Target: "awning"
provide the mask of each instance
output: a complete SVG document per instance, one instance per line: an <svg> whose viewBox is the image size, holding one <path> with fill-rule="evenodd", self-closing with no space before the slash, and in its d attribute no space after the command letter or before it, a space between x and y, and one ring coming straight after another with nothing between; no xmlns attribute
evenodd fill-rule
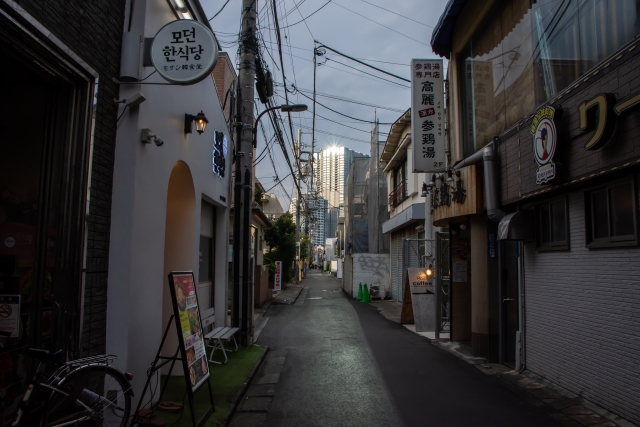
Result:
<svg viewBox="0 0 640 427"><path fill-rule="evenodd" d="M382 224L382 230L383 234L390 233L418 222L424 223L425 217L425 202L413 204L405 209Z"/></svg>
<svg viewBox="0 0 640 427"><path fill-rule="evenodd" d="M534 237L534 229L533 216L531 211L521 211L509 214L503 217L498 226L498 240L516 240L531 241Z"/></svg>
<svg viewBox="0 0 640 427"><path fill-rule="evenodd" d="M434 30L432 34L431 45L432 49L435 53L448 59L450 59L450 54L452 50L453 31L457 18L468 1L469 0L449 0L449 1Z"/></svg>

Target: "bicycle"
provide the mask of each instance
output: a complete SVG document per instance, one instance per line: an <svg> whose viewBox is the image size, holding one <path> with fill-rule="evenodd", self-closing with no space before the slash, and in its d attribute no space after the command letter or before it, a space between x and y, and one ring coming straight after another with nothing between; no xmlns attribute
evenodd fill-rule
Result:
<svg viewBox="0 0 640 427"><path fill-rule="evenodd" d="M52 353L44 349L28 348L25 353L39 362L31 384L29 385L20 405L13 427L22 426L59 427L76 426L126 427L131 409L131 399L133 392L130 383L132 375L128 373L123 373L109 364L117 357L109 354L73 360L58 367L50 374L43 372L44 367L60 357L62 350Z"/></svg>

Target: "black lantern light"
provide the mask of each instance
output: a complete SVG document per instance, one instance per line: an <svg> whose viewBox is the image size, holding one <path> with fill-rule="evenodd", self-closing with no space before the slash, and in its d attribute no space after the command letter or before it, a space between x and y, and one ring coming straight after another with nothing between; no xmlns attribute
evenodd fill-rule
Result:
<svg viewBox="0 0 640 427"><path fill-rule="evenodd" d="M196 131L201 134L205 131L208 121L205 115L202 110L196 115L185 114L185 126L184 130L185 134L192 133L192 122L196 121L195 122Z"/></svg>

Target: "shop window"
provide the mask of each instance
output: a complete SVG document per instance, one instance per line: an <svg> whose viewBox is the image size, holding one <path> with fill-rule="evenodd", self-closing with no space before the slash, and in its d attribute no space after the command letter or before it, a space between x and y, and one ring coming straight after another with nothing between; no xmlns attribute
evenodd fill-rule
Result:
<svg viewBox="0 0 640 427"><path fill-rule="evenodd" d="M568 221L567 199L563 197L540 204L536 206L536 230L536 248L539 251L554 250L569 250Z"/></svg>
<svg viewBox="0 0 640 427"><path fill-rule="evenodd" d="M556 0L542 1L520 0L497 0L456 58L460 92L464 154L468 156L490 142L492 138L512 126L541 105L553 98L590 70L630 42L640 33L638 1L634 0Z"/></svg>
<svg viewBox="0 0 640 427"><path fill-rule="evenodd" d="M617 246L624 246L637 245L638 241L637 234L637 209L635 184L634 180L630 180L612 184L589 191L585 193L586 215L586 245L591 248Z"/></svg>

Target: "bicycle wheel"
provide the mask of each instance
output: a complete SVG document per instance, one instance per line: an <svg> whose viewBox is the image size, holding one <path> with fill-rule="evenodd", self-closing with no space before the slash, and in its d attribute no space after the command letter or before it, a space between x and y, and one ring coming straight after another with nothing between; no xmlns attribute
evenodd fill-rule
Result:
<svg viewBox="0 0 640 427"><path fill-rule="evenodd" d="M41 422L42 427L73 426L125 427L128 421L131 408L131 393L129 389L129 384L118 370L107 366L94 365L80 368L72 371L55 386L69 395L65 396L53 390Z"/></svg>

